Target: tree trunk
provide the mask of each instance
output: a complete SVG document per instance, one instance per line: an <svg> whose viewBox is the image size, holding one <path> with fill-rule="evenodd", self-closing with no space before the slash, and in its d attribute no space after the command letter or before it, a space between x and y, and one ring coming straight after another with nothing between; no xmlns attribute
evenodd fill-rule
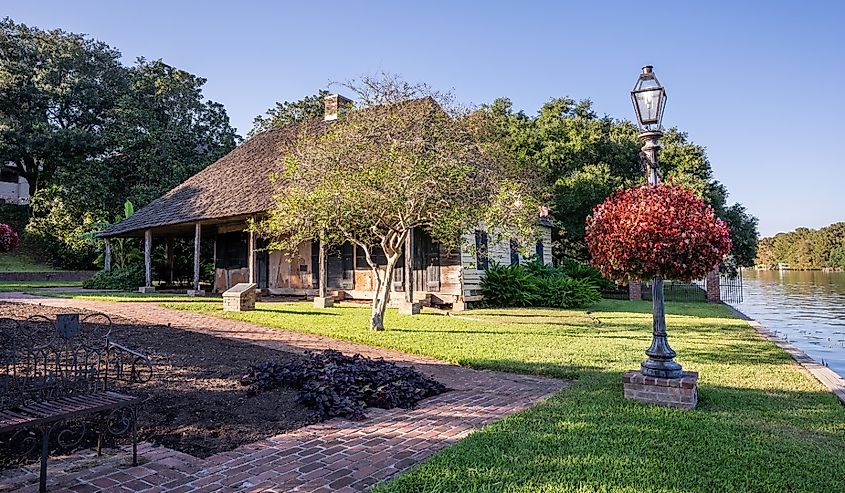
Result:
<svg viewBox="0 0 845 493"><path fill-rule="evenodd" d="M391 281L399 255L395 253L389 257L382 279L377 268L373 269L373 273L377 280L376 293L373 300L370 326L370 330L374 330L379 331L384 330L384 315L388 304L391 291Z"/></svg>
<svg viewBox="0 0 845 493"><path fill-rule="evenodd" d="M29 186L29 194L32 198L40 188L39 177L39 171L35 159L29 156L23 157L21 162L15 162L16 167L19 175L26 179ZM28 205L31 209L31 200Z"/></svg>

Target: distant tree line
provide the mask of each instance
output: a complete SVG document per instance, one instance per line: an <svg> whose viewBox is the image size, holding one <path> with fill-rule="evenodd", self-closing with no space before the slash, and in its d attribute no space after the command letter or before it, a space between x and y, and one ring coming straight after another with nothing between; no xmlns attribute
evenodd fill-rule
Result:
<svg viewBox="0 0 845 493"><path fill-rule="evenodd" d="M840 222L815 230L801 227L787 233L780 233L773 236L764 238L759 241L756 259L756 264L770 268L775 268L780 263L785 263L794 269L811 269L834 268L845 269L845 222Z"/></svg>
<svg viewBox="0 0 845 493"><path fill-rule="evenodd" d="M26 236L49 261L63 268L90 268L99 248L89 231L120 214L127 199L140 208L235 148L239 140L222 105L205 99L201 91L206 80L157 60L138 59L130 67L121 63L119 50L86 36L58 30L43 30L0 18L0 164L12 167L30 183L31 215Z"/></svg>

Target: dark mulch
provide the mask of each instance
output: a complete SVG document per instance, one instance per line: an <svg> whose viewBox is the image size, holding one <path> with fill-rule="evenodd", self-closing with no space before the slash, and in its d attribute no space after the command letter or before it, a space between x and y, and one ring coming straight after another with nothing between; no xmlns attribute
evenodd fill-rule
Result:
<svg viewBox="0 0 845 493"><path fill-rule="evenodd" d="M296 402L298 391L284 387L250 397L239 381L248 367L268 361L287 363L303 356L227 339L156 325L145 324L113 317L112 337L115 342L152 357L155 372L150 382L120 390L149 399L139 413L139 431L141 439L202 458L318 422L316 411ZM59 313L81 312L77 310L24 304L0 303L0 316L22 319L35 314L42 314L52 318Z"/></svg>

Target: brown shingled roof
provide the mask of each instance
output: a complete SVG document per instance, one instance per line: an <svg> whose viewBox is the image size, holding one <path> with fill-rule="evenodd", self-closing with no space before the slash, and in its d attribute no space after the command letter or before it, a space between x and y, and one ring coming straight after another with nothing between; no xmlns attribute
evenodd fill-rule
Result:
<svg viewBox="0 0 845 493"><path fill-rule="evenodd" d="M301 127L297 124L257 134L226 155L159 198L153 201L128 218L99 233L99 237L132 236L145 229L201 221L205 221L265 212L273 207L274 188L269 175L277 168L280 158L295 139Z"/></svg>

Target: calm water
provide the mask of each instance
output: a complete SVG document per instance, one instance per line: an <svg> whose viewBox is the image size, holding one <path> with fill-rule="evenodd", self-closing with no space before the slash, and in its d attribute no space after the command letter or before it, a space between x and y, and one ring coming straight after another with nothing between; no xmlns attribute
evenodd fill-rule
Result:
<svg viewBox="0 0 845 493"><path fill-rule="evenodd" d="M840 375L845 377L845 273L825 273L814 271L759 271L747 270L743 272L744 290L744 301L737 308L793 343L818 362L823 362Z"/></svg>

